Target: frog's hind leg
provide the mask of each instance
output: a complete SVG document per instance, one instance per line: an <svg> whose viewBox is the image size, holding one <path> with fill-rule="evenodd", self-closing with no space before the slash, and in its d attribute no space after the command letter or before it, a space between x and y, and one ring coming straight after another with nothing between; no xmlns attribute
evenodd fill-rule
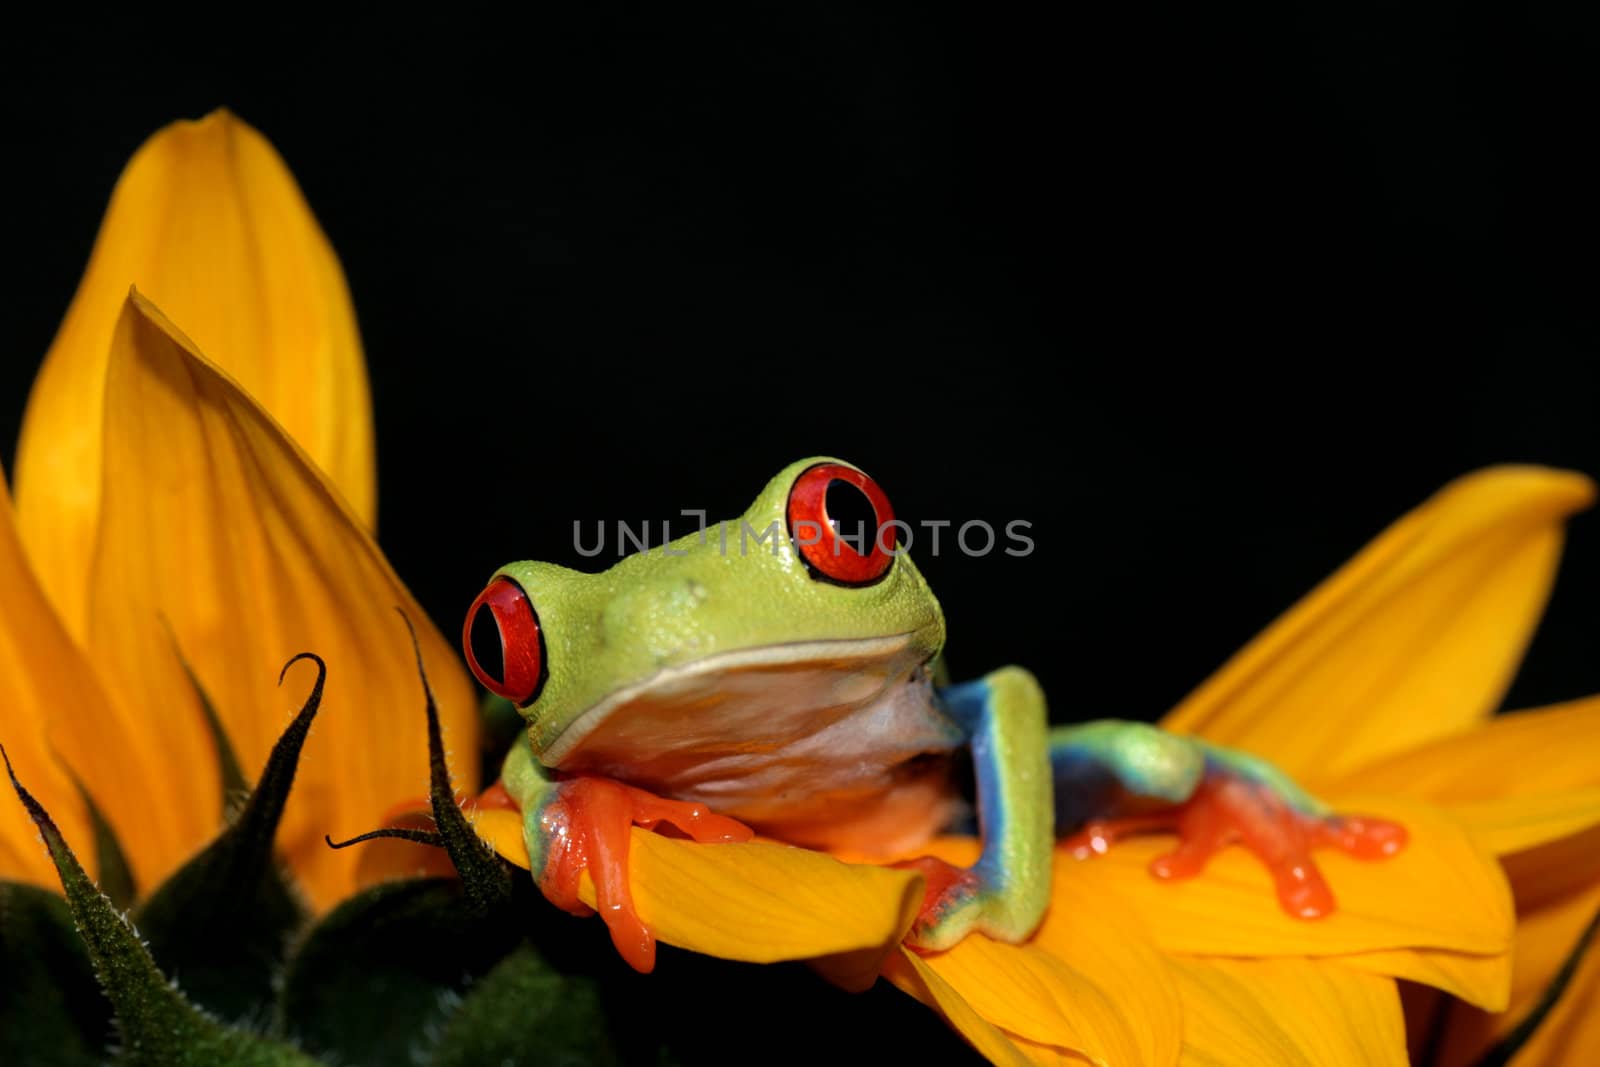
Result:
<svg viewBox="0 0 1600 1067"><path fill-rule="evenodd" d="M1281 907L1300 918L1316 918L1335 910L1334 897L1310 855L1315 847L1334 847L1360 858L1377 859L1396 854L1405 844L1404 828L1385 821L1336 815L1274 765L1255 756L1188 737L1172 735L1148 724L1105 720L1053 729L1050 739L1056 833L1067 837L1066 845L1083 859L1104 852L1119 839L1139 833L1168 832L1178 835L1174 850L1151 861L1151 874L1166 880L1199 875L1213 854L1236 842L1255 854L1273 875Z"/></svg>
<svg viewBox="0 0 1600 1067"><path fill-rule="evenodd" d="M1006 667L973 682L943 688L938 692L942 707L968 736L975 772L982 850L978 863L964 871L929 856L904 864L923 871L929 881L923 908L908 940L925 951L948 948L974 929L1002 941L1022 941L1035 930L1049 902L1052 839L1046 705L1042 690L1032 675L1019 667Z"/></svg>
<svg viewBox="0 0 1600 1067"><path fill-rule="evenodd" d="M1115 814L1131 814L1127 809L1142 806L1133 798L1144 798L1153 803L1181 804L1191 797L1206 772L1205 752L1190 739L1173 735L1145 723L1103 720L1053 728L1049 735L1049 751L1053 782L1054 824L1057 837L1071 834L1091 821Z"/></svg>

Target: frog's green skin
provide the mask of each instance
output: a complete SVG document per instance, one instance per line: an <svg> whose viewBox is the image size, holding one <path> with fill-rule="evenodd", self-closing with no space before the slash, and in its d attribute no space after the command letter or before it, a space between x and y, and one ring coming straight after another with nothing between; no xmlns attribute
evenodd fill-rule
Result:
<svg viewBox="0 0 1600 1067"><path fill-rule="evenodd" d="M1311 813L1320 807L1268 765L1142 724L1106 721L1049 729L1044 694L1030 673L1006 666L976 682L939 688L933 682L946 633L940 606L909 556L901 552L881 580L851 588L814 578L785 531L788 494L799 475L826 457L795 462L773 478L740 519L625 558L601 574L586 574L537 561L512 563L495 573L518 582L536 609L544 641L547 678L535 701L523 710L530 728L506 761L501 780L524 813L525 835L536 872L549 851L540 814L562 787L556 771L614 778L663 796L696 801L790 843L904 856L964 813L948 772L961 751L973 756L983 849L973 877L956 883L925 914L911 939L924 948L946 948L974 929L1011 942L1030 935L1047 907L1055 827L1081 824L1108 781L1131 793L1181 803L1195 788L1208 765L1220 763L1273 787L1294 808Z"/></svg>

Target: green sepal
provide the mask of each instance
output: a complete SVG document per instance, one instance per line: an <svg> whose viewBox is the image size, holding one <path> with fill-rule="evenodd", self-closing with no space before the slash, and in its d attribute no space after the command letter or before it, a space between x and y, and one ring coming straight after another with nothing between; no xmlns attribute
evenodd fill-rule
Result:
<svg viewBox="0 0 1600 1067"><path fill-rule="evenodd" d="M391 827L369 831L340 842L325 838L330 848L341 849L376 839L396 838L446 849L461 879L469 905L480 915L489 916L502 912L511 899L513 881L509 865L498 857L477 835L458 804L446 762L436 701L429 682L414 628L405 613L397 609L409 632L424 693L429 753L430 786L429 799L435 829L431 831Z"/></svg>
<svg viewBox="0 0 1600 1067"><path fill-rule="evenodd" d="M160 886L138 909L134 918L160 967L178 977L190 998L228 1020L264 1017L274 998L273 983L294 932L305 923L306 910L273 854L274 838L294 777L300 753L321 701L327 670L320 657L304 652L283 667L307 658L317 664L318 677L303 707L274 746L258 783L222 833Z"/></svg>
<svg viewBox="0 0 1600 1067"><path fill-rule="evenodd" d="M131 924L93 884L46 811L19 782L7 758L6 767L16 793L39 830L56 867L74 923L94 969L113 1007L120 1044L118 1060L134 1065L208 1065L212 1067L284 1067L315 1063L292 1047L222 1023L193 1006L162 974Z"/></svg>
<svg viewBox="0 0 1600 1067"><path fill-rule="evenodd" d="M436 701L428 679L414 628L402 612L411 637L425 697L430 769L430 799L436 830L461 879L468 901L481 915L490 915L504 908L512 896L512 878L507 865L479 838L457 803L446 762Z"/></svg>
<svg viewBox="0 0 1600 1067"><path fill-rule="evenodd" d="M342 1064L411 1064L475 978L488 972L516 946L521 936L516 924L491 920L469 907L461 881L431 878L384 882L341 903L306 934L287 966L278 1003L277 1028L311 1051Z"/></svg>
<svg viewBox="0 0 1600 1067"><path fill-rule="evenodd" d="M427 1062L434 1067L472 1067L479 1064L534 1062L544 1065L602 1065L620 1062L604 1012L599 984L594 978L563 975L550 967L530 943L518 946L467 993L458 1010L446 1022Z"/></svg>
<svg viewBox="0 0 1600 1067"><path fill-rule="evenodd" d="M68 904L59 894L34 886L0 881L0 1064L36 1064L42 1067L88 1067L103 1062L112 1034L112 1013L82 942L78 938Z"/></svg>

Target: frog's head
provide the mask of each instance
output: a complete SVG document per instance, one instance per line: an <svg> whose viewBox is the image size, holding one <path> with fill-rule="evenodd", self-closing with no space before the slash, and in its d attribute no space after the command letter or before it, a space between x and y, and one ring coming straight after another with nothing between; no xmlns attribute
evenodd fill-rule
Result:
<svg viewBox="0 0 1600 1067"><path fill-rule="evenodd" d="M859 469L834 459L812 458L793 464L772 479L743 516L624 558L603 573L588 574L540 562L516 562L500 569L469 611L464 638L469 663L482 684L517 704L528 719L534 750L548 766L630 761L652 745L704 736L719 743L781 745L785 731L813 729L879 696L936 656L944 641L944 621L937 602L908 555L897 551L892 511L884 492Z"/></svg>

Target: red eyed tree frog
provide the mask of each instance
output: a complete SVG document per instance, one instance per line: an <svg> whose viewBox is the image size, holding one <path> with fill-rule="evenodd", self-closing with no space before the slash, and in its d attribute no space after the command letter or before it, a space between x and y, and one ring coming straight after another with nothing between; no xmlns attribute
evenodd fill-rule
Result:
<svg viewBox="0 0 1600 1067"><path fill-rule="evenodd" d="M624 558L603 573L589 574L535 561L501 567L469 611L464 638L469 665L486 688L517 705L529 724L505 760L500 784L523 814L525 840L542 890L557 905L582 914L577 880L588 869L616 947L641 971L653 967L655 941L633 910L626 880L629 827L667 821L701 842L739 840L756 831L791 844L895 857L909 854L971 809L956 785L957 759L970 753L982 850L978 863L964 871L927 858L910 862L928 874L924 907L907 940L924 951L946 948L974 930L1013 943L1032 933L1050 901L1051 853L1062 835L1082 854L1105 849L1120 832L1176 830L1179 845L1152 870L1170 878L1196 874L1215 850L1237 841L1256 854L1274 874L1281 906L1302 918L1326 914L1335 904L1310 855L1320 844L1375 858L1399 850L1405 831L1392 823L1336 816L1277 769L1258 758L1139 723L1105 720L1051 728L1044 694L1031 674L1013 665L964 684L944 684L941 656L946 632L940 606L908 554L896 548L892 508L883 490L860 469L835 459L811 458L790 465L769 482L741 519ZM864 515L868 536L853 538L839 516Z"/></svg>

